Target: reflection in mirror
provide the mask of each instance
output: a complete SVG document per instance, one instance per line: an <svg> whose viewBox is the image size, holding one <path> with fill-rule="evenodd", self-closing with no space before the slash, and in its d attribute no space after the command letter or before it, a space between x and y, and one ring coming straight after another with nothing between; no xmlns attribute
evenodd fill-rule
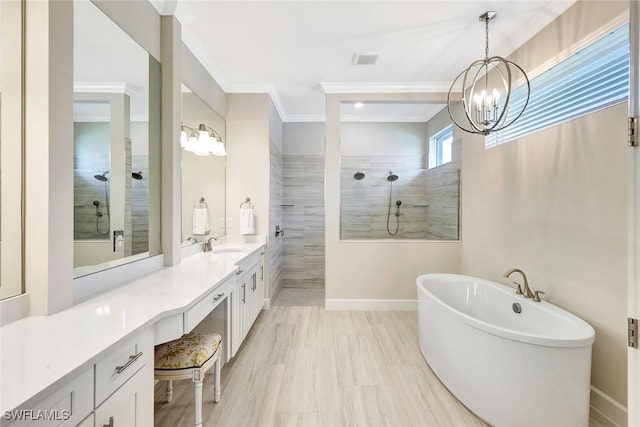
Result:
<svg viewBox="0 0 640 427"><path fill-rule="evenodd" d="M226 157L219 155L198 155L199 153L182 149L182 238L183 246L205 241L211 237L219 237L225 234L225 197ZM182 102L182 124L189 137L191 133L190 129L199 129L201 124L210 129L209 134L217 133L226 142L225 121L212 110L209 106L183 85Z"/></svg>
<svg viewBox="0 0 640 427"><path fill-rule="evenodd" d="M23 293L22 274L22 162L23 84L22 16L25 2L15 1L0 1L0 149L0 215L1 219L0 230L1 234L0 267L0 300Z"/></svg>
<svg viewBox="0 0 640 427"><path fill-rule="evenodd" d="M342 102L341 107L340 140L341 144L341 240L387 239L457 240L459 235L459 208L461 153L460 139L454 140L450 118L445 105L422 102Z"/></svg>
<svg viewBox="0 0 640 427"><path fill-rule="evenodd" d="M160 253L159 218L159 122L160 64L89 0L74 1L74 268L74 276L78 277L114 266Z"/></svg>

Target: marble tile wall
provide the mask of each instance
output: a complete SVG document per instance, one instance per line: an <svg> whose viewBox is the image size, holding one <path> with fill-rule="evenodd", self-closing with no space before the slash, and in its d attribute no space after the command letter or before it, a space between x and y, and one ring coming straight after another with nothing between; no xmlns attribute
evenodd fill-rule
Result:
<svg viewBox="0 0 640 427"><path fill-rule="evenodd" d="M324 256L325 252L324 241L324 156L318 155L285 155L283 169L283 209L285 233L284 240L284 256L283 287L314 288L324 288Z"/></svg>
<svg viewBox="0 0 640 427"><path fill-rule="evenodd" d="M132 200L132 254L134 255L149 251L149 190L148 186L149 170L148 171L149 160L148 155L132 155L132 172L141 172L142 176L142 180L131 180Z"/></svg>
<svg viewBox="0 0 640 427"><path fill-rule="evenodd" d="M429 170L424 168L426 157L404 156L341 156L341 238L346 240L373 239L409 239L454 240L458 239L459 183L459 164L455 162ZM399 178L391 184L387 179L391 170ZM395 216L397 200L401 201L399 218ZM364 173L365 177L361 180L353 179L356 172Z"/></svg>
<svg viewBox="0 0 640 427"><path fill-rule="evenodd" d="M427 196L425 158L412 156L354 156L341 156L341 239L427 239L427 229L426 214L427 208ZM399 178L391 183L387 179L391 170ZM399 218L395 216L397 200L401 201ZM365 177L360 180L353 179L356 172L364 173ZM387 223L390 202L391 204L391 214Z"/></svg>
<svg viewBox="0 0 640 427"><path fill-rule="evenodd" d="M269 294L272 299L278 294L282 284L283 279L284 249L284 240L282 236L275 238L275 225L284 226L283 211L283 156L276 144L270 141L270 181L269 222L269 288Z"/></svg>

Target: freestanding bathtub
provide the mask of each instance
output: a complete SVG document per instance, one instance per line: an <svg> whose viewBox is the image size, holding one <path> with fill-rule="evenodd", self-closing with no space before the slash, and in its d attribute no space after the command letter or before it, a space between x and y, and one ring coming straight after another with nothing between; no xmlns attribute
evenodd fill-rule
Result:
<svg viewBox="0 0 640 427"><path fill-rule="evenodd" d="M419 328L419 344L426 361L445 386L468 408L485 421L495 426L564 426L588 426L589 412L591 348L595 335L593 328L583 320L547 302L535 302L515 294L514 290L501 284L473 277L449 274L425 274L417 278Z"/></svg>

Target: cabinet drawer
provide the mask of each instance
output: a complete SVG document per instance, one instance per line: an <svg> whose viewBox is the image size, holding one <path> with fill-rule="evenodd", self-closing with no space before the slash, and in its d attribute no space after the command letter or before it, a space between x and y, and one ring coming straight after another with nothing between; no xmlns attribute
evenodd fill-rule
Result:
<svg viewBox="0 0 640 427"><path fill-rule="evenodd" d="M100 405L104 400L122 385L141 368L148 363L153 365L153 332L150 327L144 331L131 338L124 340L124 342L108 352L108 354L98 361L95 366L95 394L96 406Z"/></svg>
<svg viewBox="0 0 640 427"><path fill-rule="evenodd" d="M202 299L192 307L185 312L184 317L185 333L191 332L201 321L229 296L232 284L232 280L228 280L209 293Z"/></svg>
<svg viewBox="0 0 640 427"><path fill-rule="evenodd" d="M93 366L83 372L39 403L28 408L23 408L3 414L0 425L14 427L35 426L77 426L93 409Z"/></svg>
<svg viewBox="0 0 640 427"><path fill-rule="evenodd" d="M248 273L250 269L262 260L265 248L261 246L261 248L248 255L237 263L239 270L237 274L239 277L246 273Z"/></svg>

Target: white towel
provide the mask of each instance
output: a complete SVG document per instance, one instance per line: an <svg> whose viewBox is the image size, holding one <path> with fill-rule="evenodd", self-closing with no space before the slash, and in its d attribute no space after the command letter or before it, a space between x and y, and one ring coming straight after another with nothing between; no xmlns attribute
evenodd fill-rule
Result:
<svg viewBox="0 0 640 427"><path fill-rule="evenodd" d="M201 235L209 233L210 229L209 221L209 217L207 208L202 207L200 208L194 208L193 215L192 234L199 234Z"/></svg>
<svg viewBox="0 0 640 427"><path fill-rule="evenodd" d="M255 234L254 216L252 207L244 207L240 209L240 234L246 235L249 234Z"/></svg>

